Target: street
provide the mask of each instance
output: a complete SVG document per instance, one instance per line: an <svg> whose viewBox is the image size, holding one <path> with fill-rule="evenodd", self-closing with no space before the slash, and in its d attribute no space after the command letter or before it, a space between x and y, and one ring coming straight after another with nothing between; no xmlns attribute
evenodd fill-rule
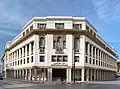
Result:
<svg viewBox="0 0 120 89"><path fill-rule="evenodd" d="M55 84L51 85L46 85L36 84L24 82L9 80L0 80L0 89L120 89L120 81L118 78L117 80L111 81L104 81L90 82L86 83L74 84L59 84L53 85Z"/></svg>

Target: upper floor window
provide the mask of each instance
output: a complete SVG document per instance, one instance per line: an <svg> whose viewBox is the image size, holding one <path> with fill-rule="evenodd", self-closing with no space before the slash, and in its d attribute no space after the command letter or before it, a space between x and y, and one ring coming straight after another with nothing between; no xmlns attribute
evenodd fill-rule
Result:
<svg viewBox="0 0 120 89"><path fill-rule="evenodd" d="M38 61L42 62L45 62L45 56L40 56L40 60Z"/></svg>
<svg viewBox="0 0 120 89"><path fill-rule="evenodd" d="M44 47L45 45L45 41L44 37L40 37L39 42L39 47Z"/></svg>
<svg viewBox="0 0 120 89"><path fill-rule="evenodd" d="M64 23L55 23L55 28L59 29L63 29L64 27Z"/></svg>
<svg viewBox="0 0 120 89"><path fill-rule="evenodd" d="M59 36L57 39L57 47L58 49L62 49L63 48L63 44L62 37Z"/></svg>
<svg viewBox="0 0 120 89"><path fill-rule="evenodd" d="M89 30L89 28L86 24L86 30L90 31Z"/></svg>
<svg viewBox="0 0 120 89"><path fill-rule="evenodd" d="M25 36L25 32L23 32L23 36Z"/></svg>
<svg viewBox="0 0 120 89"><path fill-rule="evenodd" d="M75 49L79 49L80 45L80 42L78 37L75 37L74 42L74 47Z"/></svg>
<svg viewBox="0 0 120 89"><path fill-rule="evenodd" d="M82 29L82 24L73 24L73 28L76 29Z"/></svg>
<svg viewBox="0 0 120 89"><path fill-rule="evenodd" d="M75 62L79 62L79 56L75 56L74 60Z"/></svg>
<svg viewBox="0 0 120 89"><path fill-rule="evenodd" d="M26 31L26 35L29 31L29 30L28 28Z"/></svg>
<svg viewBox="0 0 120 89"><path fill-rule="evenodd" d="M37 26L37 28L46 28L46 24L44 23L38 23Z"/></svg>
<svg viewBox="0 0 120 89"><path fill-rule="evenodd" d="M30 28L30 31L33 30L33 24Z"/></svg>

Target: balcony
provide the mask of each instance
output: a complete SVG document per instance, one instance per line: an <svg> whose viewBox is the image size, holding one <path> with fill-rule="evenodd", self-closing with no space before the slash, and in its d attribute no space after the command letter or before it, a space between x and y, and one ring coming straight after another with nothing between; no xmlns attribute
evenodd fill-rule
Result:
<svg viewBox="0 0 120 89"><path fill-rule="evenodd" d="M79 54L80 53L80 49L74 49L74 53Z"/></svg>
<svg viewBox="0 0 120 89"><path fill-rule="evenodd" d="M45 53L45 47L40 47L39 49L39 53Z"/></svg>

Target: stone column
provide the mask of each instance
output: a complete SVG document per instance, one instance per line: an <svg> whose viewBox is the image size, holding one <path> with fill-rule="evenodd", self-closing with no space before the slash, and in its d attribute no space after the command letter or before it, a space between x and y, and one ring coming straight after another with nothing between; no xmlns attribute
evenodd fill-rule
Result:
<svg viewBox="0 0 120 89"><path fill-rule="evenodd" d="M16 79L16 70L14 70L14 79Z"/></svg>
<svg viewBox="0 0 120 89"><path fill-rule="evenodd" d="M92 77L93 74L92 73L93 69L91 69L91 74L90 78L91 78L90 80L92 81Z"/></svg>
<svg viewBox="0 0 120 89"><path fill-rule="evenodd" d="M86 76L88 82L89 80L89 69L86 69Z"/></svg>
<svg viewBox="0 0 120 89"><path fill-rule="evenodd" d="M29 69L29 80L31 80L31 69Z"/></svg>
<svg viewBox="0 0 120 89"><path fill-rule="evenodd" d="M34 69L34 75L36 81L37 79L37 69Z"/></svg>
<svg viewBox="0 0 120 89"><path fill-rule="evenodd" d="M66 75L67 73L67 80L66 80L69 84L71 81L71 69L67 69L66 73L67 71Z"/></svg>
<svg viewBox="0 0 120 89"><path fill-rule="evenodd" d="M84 68L82 68L82 75L81 73L82 78L82 82L84 82L84 71L85 73Z"/></svg>
<svg viewBox="0 0 120 89"><path fill-rule="evenodd" d="M52 69L48 69L48 81L50 85L52 81Z"/></svg>
<svg viewBox="0 0 120 89"><path fill-rule="evenodd" d="M21 79L21 70L19 70L19 79Z"/></svg>
<svg viewBox="0 0 120 89"><path fill-rule="evenodd" d="M25 69L25 80L27 80L27 74L28 76L27 72L27 69Z"/></svg>
<svg viewBox="0 0 120 89"><path fill-rule="evenodd" d="M96 81L96 69L94 69L94 81Z"/></svg>

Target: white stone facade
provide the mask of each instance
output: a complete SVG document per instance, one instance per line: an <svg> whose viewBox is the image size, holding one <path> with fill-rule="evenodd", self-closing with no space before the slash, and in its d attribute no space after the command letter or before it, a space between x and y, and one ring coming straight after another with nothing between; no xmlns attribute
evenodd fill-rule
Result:
<svg viewBox="0 0 120 89"><path fill-rule="evenodd" d="M64 78L65 82L79 81L83 81L108 80L114 79L116 76L117 67L116 62L116 55L117 57L116 51L112 48L102 39L97 35L97 32L95 28L83 17L72 17L64 16L66 17L54 16L50 16L46 17L35 17L28 22L22 29L21 33L6 45L6 50L3 56L3 62L4 68L3 66L5 78L13 78L31 80L35 80L48 81L50 82L55 80L59 78ZM56 72L60 72L61 73L56 73Z"/></svg>

